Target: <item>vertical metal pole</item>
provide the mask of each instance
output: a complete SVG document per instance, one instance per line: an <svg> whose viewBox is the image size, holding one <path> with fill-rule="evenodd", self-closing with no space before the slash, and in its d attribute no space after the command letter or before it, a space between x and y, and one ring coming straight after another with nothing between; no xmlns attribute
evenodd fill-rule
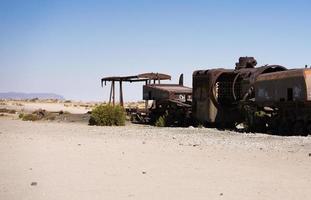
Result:
<svg viewBox="0 0 311 200"><path fill-rule="evenodd" d="M148 100L145 100L145 110L147 113L148 107Z"/></svg>
<svg viewBox="0 0 311 200"><path fill-rule="evenodd" d="M123 92L122 85L122 81L120 81L120 104L123 108L124 105L123 98Z"/></svg>
<svg viewBox="0 0 311 200"><path fill-rule="evenodd" d="M145 112L147 112L148 106L148 100L145 100ZM145 85L148 85L148 80L146 80Z"/></svg>
<svg viewBox="0 0 311 200"><path fill-rule="evenodd" d="M113 87L113 83L111 83L110 94L109 100L109 104L111 104L112 94Z"/></svg>
<svg viewBox="0 0 311 200"><path fill-rule="evenodd" d="M113 88L113 106L115 106L115 81L112 82Z"/></svg>

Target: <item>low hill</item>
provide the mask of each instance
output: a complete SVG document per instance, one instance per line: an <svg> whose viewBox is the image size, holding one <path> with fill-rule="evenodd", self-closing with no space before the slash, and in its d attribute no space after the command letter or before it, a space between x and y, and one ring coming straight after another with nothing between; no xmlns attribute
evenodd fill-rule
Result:
<svg viewBox="0 0 311 200"><path fill-rule="evenodd" d="M12 92L8 92L6 93L0 93L0 99L10 99L17 100L32 99L36 98L41 99L53 99L64 100L64 97L60 95L52 93L28 93Z"/></svg>

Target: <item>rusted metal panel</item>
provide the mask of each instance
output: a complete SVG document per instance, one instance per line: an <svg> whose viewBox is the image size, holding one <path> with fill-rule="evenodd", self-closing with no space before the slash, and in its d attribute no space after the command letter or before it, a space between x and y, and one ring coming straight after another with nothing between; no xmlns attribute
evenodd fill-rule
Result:
<svg viewBox="0 0 311 200"><path fill-rule="evenodd" d="M192 112L194 117L201 123L215 123L221 111L218 106L216 94L216 83L217 79L221 76L221 74L234 72L233 70L221 69L214 69L210 70L198 70L193 73L193 97Z"/></svg>
<svg viewBox="0 0 311 200"><path fill-rule="evenodd" d="M146 100L153 100L172 99L178 99L182 100L186 98L186 96L190 97L192 93L192 89L191 88L175 84L153 84L149 85L144 85L143 88L143 99Z"/></svg>
<svg viewBox="0 0 311 200"><path fill-rule="evenodd" d="M311 71L310 69L308 70L304 70L304 75L306 84L307 92L306 91L307 95L307 101L311 101Z"/></svg>
<svg viewBox="0 0 311 200"><path fill-rule="evenodd" d="M151 72L153 73L146 73L130 76L117 76L105 77L101 79L101 81L102 85L108 81L114 81L131 82L142 82L152 80L171 80L171 76L166 74L159 73L155 73Z"/></svg>
<svg viewBox="0 0 311 200"><path fill-rule="evenodd" d="M257 79L255 86L255 98L256 102L260 103L265 102L274 102L272 103L281 102L306 101L307 101L307 85L305 77L304 69L298 69L296 70L290 70L279 72L264 74L260 75Z"/></svg>
<svg viewBox="0 0 311 200"><path fill-rule="evenodd" d="M157 90L165 91L173 93L177 93L190 94L192 93L192 89L188 87L175 84L153 84L149 85L146 85L146 87L158 89Z"/></svg>
<svg viewBox="0 0 311 200"><path fill-rule="evenodd" d="M166 74L158 73L145 73L137 75L137 77L143 79L158 80L171 80L171 76Z"/></svg>
<svg viewBox="0 0 311 200"><path fill-rule="evenodd" d="M280 72L268 73L262 74L258 77L256 81L269 80L283 79L297 77L302 77L304 74L305 69L294 69L295 70L278 71Z"/></svg>

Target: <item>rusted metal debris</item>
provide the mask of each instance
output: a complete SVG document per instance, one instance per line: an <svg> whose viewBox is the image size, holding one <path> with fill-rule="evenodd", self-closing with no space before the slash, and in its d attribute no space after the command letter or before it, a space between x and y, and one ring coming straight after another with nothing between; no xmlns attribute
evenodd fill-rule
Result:
<svg viewBox="0 0 311 200"><path fill-rule="evenodd" d="M148 110L148 122L153 123L160 117L166 117L166 124L169 126L182 126L189 125L191 120L190 119L191 112L192 94L192 88L187 87L183 85L183 74L181 74L179 80L179 84L151 84L143 86L143 99L147 101L153 101L152 106Z"/></svg>

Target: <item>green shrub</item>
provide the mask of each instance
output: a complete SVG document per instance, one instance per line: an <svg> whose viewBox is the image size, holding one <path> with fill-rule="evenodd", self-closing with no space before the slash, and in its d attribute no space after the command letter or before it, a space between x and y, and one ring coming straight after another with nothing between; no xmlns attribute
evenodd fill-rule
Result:
<svg viewBox="0 0 311 200"><path fill-rule="evenodd" d="M39 117L37 115L33 114L24 114L22 118L23 121L35 121L39 120Z"/></svg>
<svg viewBox="0 0 311 200"><path fill-rule="evenodd" d="M155 126L160 127L165 127L166 125L166 117L164 116L160 116L157 120L155 124Z"/></svg>
<svg viewBox="0 0 311 200"><path fill-rule="evenodd" d="M117 106L107 105L98 105L100 106L96 106L92 111L91 116L89 121L89 125L108 126L124 126L126 117L124 108L118 105Z"/></svg>
<svg viewBox="0 0 311 200"><path fill-rule="evenodd" d="M24 116L24 114L22 113L21 114L20 112L19 117L21 120Z"/></svg>

